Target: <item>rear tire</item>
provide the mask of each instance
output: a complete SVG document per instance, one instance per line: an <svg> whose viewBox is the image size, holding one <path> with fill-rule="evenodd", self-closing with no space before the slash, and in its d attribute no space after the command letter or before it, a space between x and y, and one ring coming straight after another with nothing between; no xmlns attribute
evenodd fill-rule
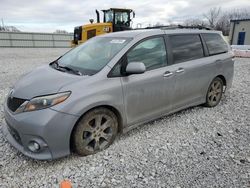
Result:
<svg viewBox="0 0 250 188"><path fill-rule="evenodd" d="M218 105L221 99L223 91L223 82L221 78L217 77L211 82L211 83L208 89L206 97L206 103L204 105L207 107L214 107Z"/></svg>
<svg viewBox="0 0 250 188"><path fill-rule="evenodd" d="M73 131L72 135L72 139L74 150L77 154L84 156L94 154L109 147L113 142L114 141L118 131L118 121L116 115L111 111L106 108L97 108L88 112L87 112L77 124Z"/></svg>

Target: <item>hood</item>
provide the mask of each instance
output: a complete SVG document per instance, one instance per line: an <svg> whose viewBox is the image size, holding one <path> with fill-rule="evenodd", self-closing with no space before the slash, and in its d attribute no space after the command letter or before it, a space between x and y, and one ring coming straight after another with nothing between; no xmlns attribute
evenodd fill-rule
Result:
<svg viewBox="0 0 250 188"><path fill-rule="evenodd" d="M62 72L54 69L48 65L40 67L39 67L21 78L14 86L12 96L18 98L26 99L30 99L34 97L44 95L56 93L60 90L59 89L66 85L79 80L83 78L83 76L81 76L70 74L66 72Z"/></svg>

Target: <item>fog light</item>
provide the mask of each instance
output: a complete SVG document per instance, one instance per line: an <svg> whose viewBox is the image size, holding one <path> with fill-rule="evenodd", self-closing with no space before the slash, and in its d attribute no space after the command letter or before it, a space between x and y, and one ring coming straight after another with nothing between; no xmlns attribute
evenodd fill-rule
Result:
<svg viewBox="0 0 250 188"><path fill-rule="evenodd" d="M33 152L38 152L40 149L40 145L36 142L34 141L30 141L32 142L29 142L28 147L29 150Z"/></svg>

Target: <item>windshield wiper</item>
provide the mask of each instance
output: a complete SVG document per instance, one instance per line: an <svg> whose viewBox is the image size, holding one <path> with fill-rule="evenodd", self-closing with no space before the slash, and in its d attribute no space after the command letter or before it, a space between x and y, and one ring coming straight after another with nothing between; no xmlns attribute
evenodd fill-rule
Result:
<svg viewBox="0 0 250 188"><path fill-rule="evenodd" d="M66 72L64 71L69 71L77 75L83 76L82 75L82 73L81 72L70 67L64 66L59 65L58 62L59 61L55 61L51 64L54 64L54 68L60 71Z"/></svg>
<svg viewBox="0 0 250 188"><path fill-rule="evenodd" d="M83 76L82 75L82 73L81 72L70 67L64 66L57 65L59 66L57 67L64 69L73 73L77 75ZM57 62L57 64L58 64L58 63Z"/></svg>

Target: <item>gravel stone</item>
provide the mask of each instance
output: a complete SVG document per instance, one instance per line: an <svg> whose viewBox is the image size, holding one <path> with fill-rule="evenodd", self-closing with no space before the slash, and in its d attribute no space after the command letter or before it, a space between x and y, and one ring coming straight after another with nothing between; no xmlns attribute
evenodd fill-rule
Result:
<svg viewBox="0 0 250 188"><path fill-rule="evenodd" d="M0 48L0 55L0 169L0 187L57 187L63 179L70 180L75 187L156 187L250 187L250 179L250 59L236 59L235 66L235 74L233 86L223 97L221 102L216 108L206 108L201 106L193 107L143 125L125 134L119 136L114 143L106 150L90 156L82 157L73 154L64 158L52 161L38 161L26 157L9 145L3 136L1 129L4 123L3 106L5 98L13 84L22 76L38 66L46 64L54 60L70 49L62 49Z"/></svg>

